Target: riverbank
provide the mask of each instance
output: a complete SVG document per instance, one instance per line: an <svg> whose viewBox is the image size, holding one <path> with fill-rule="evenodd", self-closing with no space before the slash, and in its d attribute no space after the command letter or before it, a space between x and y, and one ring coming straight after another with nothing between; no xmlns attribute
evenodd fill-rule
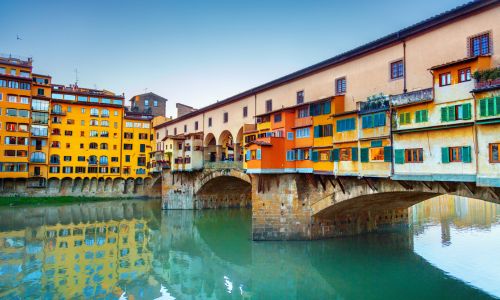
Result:
<svg viewBox="0 0 500 300"><path fill-rule="evenodd" d="M42 197L12 197L0 196L0 207L11 206L35 205L52 204L68 204L81 203L98 202L118 200L147 199L158 199L153 197L118 197L114 198L106 197L96 197L74 196L64 196Z"/></svg>

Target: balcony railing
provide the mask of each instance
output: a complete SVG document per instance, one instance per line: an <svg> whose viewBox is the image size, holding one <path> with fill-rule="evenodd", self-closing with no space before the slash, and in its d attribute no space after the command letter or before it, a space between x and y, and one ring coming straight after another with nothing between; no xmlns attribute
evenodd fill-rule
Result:
<svg viewBox="0 0 500 300"><path fill-rule="evenodd" d="M207 169L235 169L242 170L243 168L243 163L240 161L225 161L213 162L205 161L204 164L204 168Z"/></svg>
<svg viewBox="0 0 500 300"><path fill-rule="evenodd" d="M30 162L33 163L45 163L46 161L46 159L44 158L30 158Z"/></svg>
<svg viewBox="0 0 500 300"><path fill-rule="evenodd" d="M476 89L479 89L491 87L500 85L500 78L497 78L497 79L485 81L476 81L475 86Z"/></svg>
<svg viewBox="0 0 500 300"><path fill-rule="evenodd" d="M295 119L294 127L302 127L311 126L313 123L313 119L310 115L309 117L299 118Z"/></svg>
<svg viewBox="0 0 500 300"><path fill-rule="evenodd" d="M410 92L396 95L391 95L390 97L390 101L392 106L399 106L418 103L425 102L433 100L433 89L431 88L427 88L429 89L424 89Z"/></svg>
<svg viewBox="0 0 500 300"><path fill-rule="evenodd" d="M56 115L65 116L66 114L66 112L62 110L56 109L52 109L51 112L51 114Z"/></svg>
<svg viewBox="0 0 500 300"><path fill-rule="evenodd" d="M362 102L358 102L359 105L358 110L359 108L359 113L363 114L366 113L388 110L390 106L389 97L385 95L381 94L377 94L370 97L368 97L367 101Z"/></svg>

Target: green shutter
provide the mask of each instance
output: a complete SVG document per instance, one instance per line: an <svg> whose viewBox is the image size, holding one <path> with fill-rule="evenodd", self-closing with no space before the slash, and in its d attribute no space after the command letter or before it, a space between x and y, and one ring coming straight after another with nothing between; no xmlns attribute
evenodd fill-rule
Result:
<svg viewBox="0 0 500 300"><path fill-rule="evenodd" d="M339 161L339 149L333 149L332 152L332 161Z"/></svg>
<svg viewBox="0 0 500 300"><path fill-rule="evenodd" d="M352 161L357 161L358 159L358 149L357 147L353 147L352 150L351 157L352 155Z"/></svg>
<svg viewBox="0 0 500 300"><path fill-rule="evenodd" d="M392 147L390 146L385 146L384 149L384 162L392 162Z"/></svg>
<svg viewBox="0 0 500 300"><path fill-rule="evenodd" d="M443 122L447 122L449 120L448 117L448 108L446 107L441 107L441 121Z"/></svg>
<svg viewBox="0 0 500 300"><path fill-rule="evenodd" d="M422 113L422 111L416 111L415 115L415 119L416 123L421 123L422 121L422 117L421 119Z"/></svg>
<svg viewBox="0 0 500 300"><path fill-rule="evenodd" d="M488 98L484 98L480 100L480 115L481 117L485 117L487 114L487 102Z"/></svg>
<svg viewBox="0 0 500 300"><path fill-rule="evenodd" d="M405 154L405 150L403 149L396 149L395 152L395 163L398 164L404 164L405 160L404 156Z"/></svg>
<svg viewBox="0 0 500 300"><path fill-rule="evenodd" d="M405 123L407 124L411 124L411 112L407 112L406 114L405 112Z"/></svg>
<svg viewBox="0 0 500 300"><path fill-rule="evenodd" d="M428 120L428 110L423 110L422 113L422 122L427 122Z"/></svg>
<svg viewBox="0 0 500 300"><path fill-rule="evenodd" d="M318 162L319 158L319 154L318 151L313 151L312 154L311 160L314 162Z"/></svg>
<svg viewBox="0 0 500 300"><path fill-rule="evenodd" d="M331 108L331 103L329 102L325 102L324 105L324 109L323 114L330 114Z"/></svg>
<svg viewBox="0 0 500 300"><path fill-rule="evenodd" d="M471 147L469 146L465 146L463 147L462 148L462 161L465 163L471 163Z"/></svg>
<svg viewBox="0 0 500 300"><path fill-rule="evenodd" d="M456 120L455 107L456 106L449 106L448 109L448 117L449 121L454 121Z"/></svg>
<svg viewBox="0 0 500 300"><path fill-rule="evenodd" d="M318 138L319 136L319 128L320 130L319 126L315 126L314 129L314 138Z"/></svg>
<svg viewBox="0 0 500 300"><path fill-rule="evenodd" d="M361 162L369 162L369 148L361 148L360 159Z"/></svg>
<svg viewBox="0 0 500 300"><path fill-rule="evenodd" d="M442 159L442 163L449 163L449 148L447 147L443 147L442 149L441 147Z"/></svg>
<svg viewBox="0 0 500 300"><path fill-rule="evenodd" d="M463 119L466 120L470 120L471 118L471 104L469 103L462 105L463 109Z"/></svg>
<svg viewBox="0 0 500 300"><path fill-rule="evenodd" d="M400 113L399 117L399 121L400 125L406 124L405 123L405 118L404 113Z"/></svg>
<svg viewBox="0 0 500 300"><path fill-rule="evenodd" d="M497 96L493 99L495 99L495 115L500 115L500 96Z"/></svg>
<svg viewBox="0 0 500 300"><path fill-rule="evenodd" d="M488 98L487 101L487 112L486 116L494 116L495 114L495 99L493 98Z"/></svg>

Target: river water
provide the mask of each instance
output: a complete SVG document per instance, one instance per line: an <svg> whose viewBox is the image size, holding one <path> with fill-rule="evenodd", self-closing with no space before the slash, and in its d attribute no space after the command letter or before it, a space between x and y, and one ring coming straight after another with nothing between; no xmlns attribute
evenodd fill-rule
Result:
<svg viewBox="0 0 500 300"><path fill-rule="evenodd" d="M412 224L408 228L329 240L301 242L254 242L250 241L251 215L250 210L160 211L158 201L116 201L58 206L45 206L0 208L0 298L5 299L488 299L500 297L500 205L457 197L440 197L419 204L411 208Z"/></svg>

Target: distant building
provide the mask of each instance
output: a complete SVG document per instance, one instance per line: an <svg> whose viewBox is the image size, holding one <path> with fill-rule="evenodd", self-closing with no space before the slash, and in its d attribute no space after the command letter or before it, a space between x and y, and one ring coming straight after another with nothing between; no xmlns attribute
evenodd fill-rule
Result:
<svg viewBox="0 0 500 300"><path fill-rule="evenodd" d="M177 113L177 117L180 117L185 115L191 112L196 111L196 109L190 106L179 103L176 103Z"/></svg>
<svg viewBox="0 0 500 300"><path fill-rule="evenodd" d="M131 111L136 112L151 114L154 116L165 116L166 106L167 99L160 96L154 93L151 92L143 94L137 95L133 97L129 100L131 104Z"/></svg>

